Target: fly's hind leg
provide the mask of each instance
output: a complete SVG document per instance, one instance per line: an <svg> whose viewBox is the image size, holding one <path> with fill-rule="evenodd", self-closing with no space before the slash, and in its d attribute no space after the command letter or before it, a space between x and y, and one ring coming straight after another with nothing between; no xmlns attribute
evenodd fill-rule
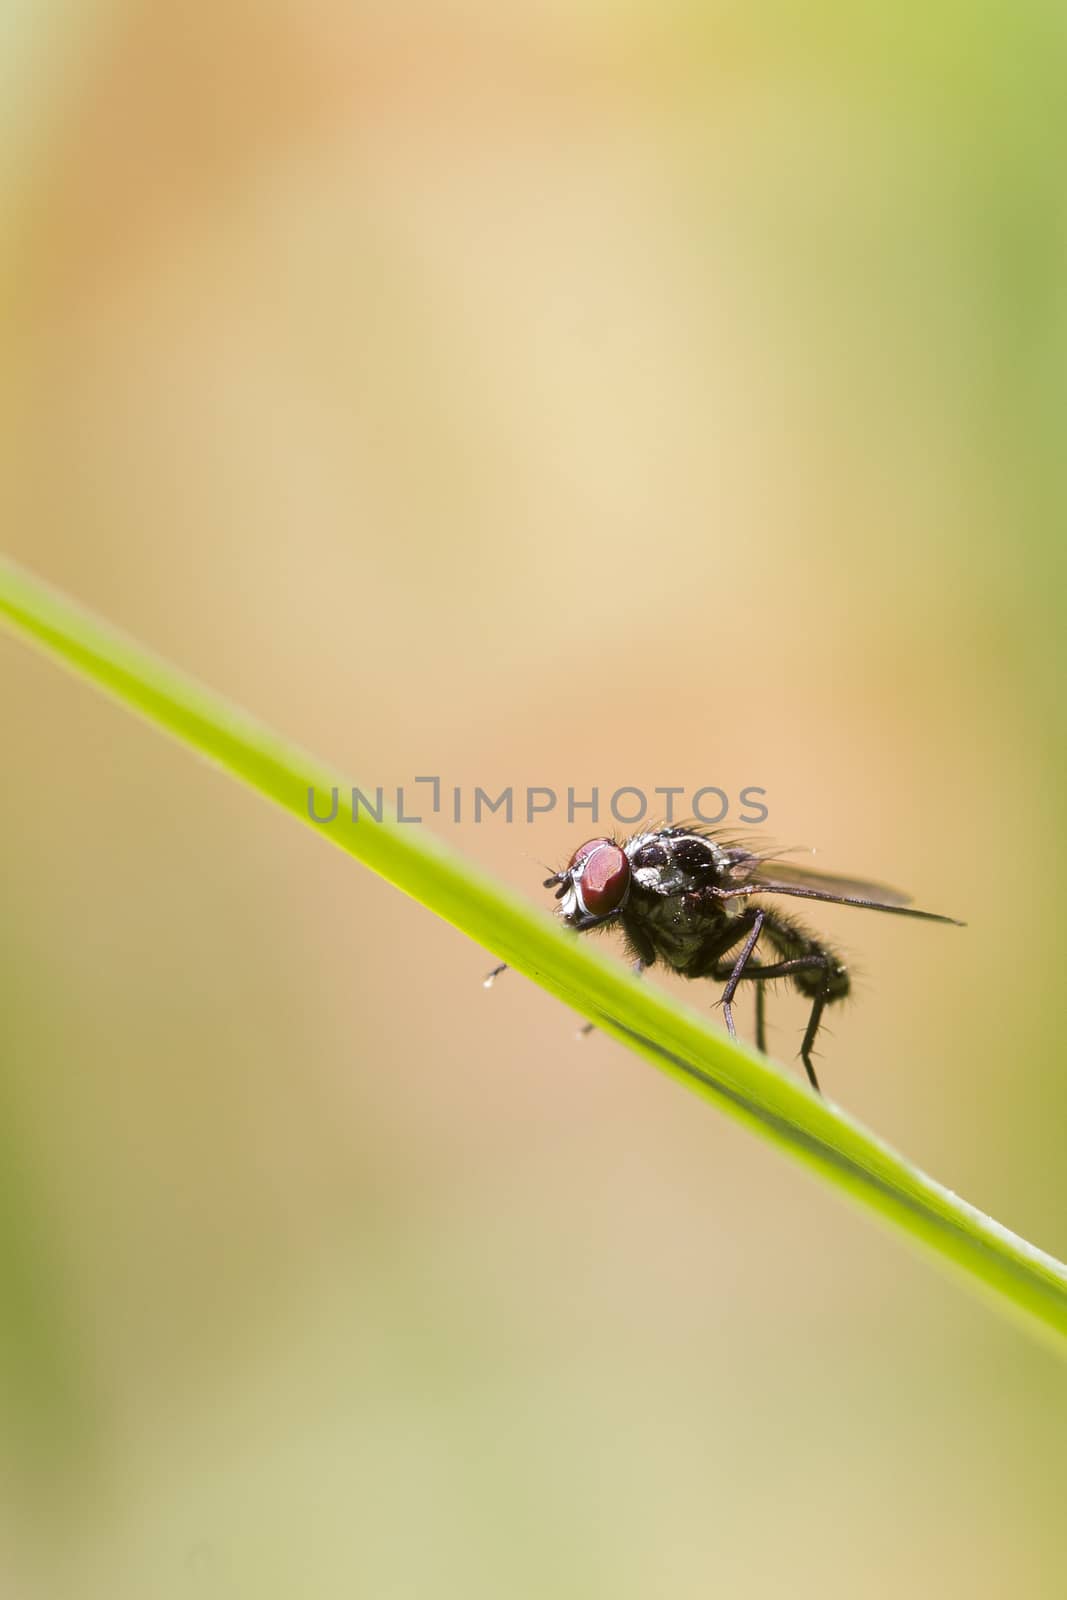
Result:
<svg viewBox="0 0 1067 1600"><path fill-rule="evenodd" d="M825 1007L831 1000L839 997L839 992L835 990L834 981L838 974L838 965L828 952L778 963L745 975L762 979L810 974L819 976L822 980L817 991L812 996L810 986L806 985L801 992L811 996L812 1007L799 1053L811 1086L821 1095L821 1091L812 1062L813 1049Z"/></svg>
<svg viewBox="0 0 1067 1600"><path fill-rule="evenodd" d="M810 1084L817 1093L821 1092L812 1059L815 1042L826 1004L849 993L849 979L846 967L833 953L790 922L769 913L763 917L762 926L766 936L784 959L765 965L740 959L734 966L727 983L730 993L742 979L758 982L757 1004L766 982L782 977L790 977L798 991L811 1001L811 1009L800 1049L800 1055ZM761 1012L757 1007L757 1038L761 1027ZM742 956L749 952L747 940Z"/></svg>
<svg viewBox="0 0 1067 1600"><path fill-rule="evenodd" d="M820 1024L822 1013L829 997L827 992L823 991L814 998L811 1011L800 1051L801 1058L810 1082L816 1093L822 1094L811 1059L814 1043Z"/></svg>
<svg viewBox="0 0 1067 1600"><path fill-rule="evenodd" d="M818 975L826 980L833 966L833 959L826 952L763 966L756 966L738 975L739 979L746 978L757 981L757 1042L761 1023L760 1001L764 993L764 983L782 977L797 977L804 974ZM828 982L824 982L812 999L812 1008L799 1053L809 1081L817 1093L822 1094L811 1059L814 1043L826 1004L834 996ZM810 988L801 991L810 993Z"/></svg>

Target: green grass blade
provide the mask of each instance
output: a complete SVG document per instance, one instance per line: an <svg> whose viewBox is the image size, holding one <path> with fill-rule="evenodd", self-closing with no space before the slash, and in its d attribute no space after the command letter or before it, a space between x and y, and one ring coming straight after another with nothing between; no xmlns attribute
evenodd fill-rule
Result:
<svg viewBox="0 0 1067 1600"><path fill-rule="evenodd" d="M713 1029L696 1013L632 977L622 965L566 932L541 907L525 903L497 884L423 827L351 816L352 783L10 563L0 560L0 622L267 797L452 924L694 1090L786 1151L954 1268L1002 1307L1020 1314L1061 1349L1067 1348L1067 1268L962 1200L902 1158L832 1103L813 1096L806 1086ZM316 792L318 815L328 814L331 790L341 793L336 820L318 825L309 816L309 790Z"/></svg>

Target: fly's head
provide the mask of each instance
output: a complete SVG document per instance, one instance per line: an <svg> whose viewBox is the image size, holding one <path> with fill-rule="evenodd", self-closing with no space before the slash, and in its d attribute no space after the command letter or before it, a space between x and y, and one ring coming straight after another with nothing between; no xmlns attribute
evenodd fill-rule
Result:
<svg viewBox="0 0 1067 1600"><path fill-rule="evenodd" d="M630 861L626 851L611 838L596 838L586 842L575 851L566 868L545 880L544 887L556 887L556 898L560 901L559 914L565 923L581 932L608 921L623 910L630 892L632 875Z"/></svg>

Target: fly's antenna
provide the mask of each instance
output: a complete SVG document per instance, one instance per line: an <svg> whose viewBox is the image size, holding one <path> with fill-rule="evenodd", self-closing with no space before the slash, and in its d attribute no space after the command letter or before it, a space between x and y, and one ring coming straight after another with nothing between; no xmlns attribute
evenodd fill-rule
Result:
<svg viewBox="0 0 1067 1600"><path fill-rule="evenodd" d="M537 857L532 856L529 852L522 852L524 859L535 862L539 866L547 873L553 874L557 874L557 869L555 869L549 864Z"/></svg>

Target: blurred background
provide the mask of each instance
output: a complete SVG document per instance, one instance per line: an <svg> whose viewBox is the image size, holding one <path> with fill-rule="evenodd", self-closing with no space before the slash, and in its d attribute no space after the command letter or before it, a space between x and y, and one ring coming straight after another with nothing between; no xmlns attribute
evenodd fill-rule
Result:
<svg viewBox="0 0 1067 1600"><path fill-rule="evenodd" d="M3 14L3 543L10 554L372 788L436 772L447 785L765 787L771 838L818 847L825 867L884 879L969 922L964 932L829 909L813 917L856 964L856 1000L829 1020L819 1065L828 1092L952 1187L1054 1253L1067 1254L1066 1083L1058 1045L1065 808L1062 796L1067 230L1062 161L1067 20L1060 5L624 4L435 5L9 0ZM602 1036L575 1044L573 1017L517 976L482 992L489 954L49 664L0 637L0 1585L15 1596L585 1596L1062 1594L1065 1373L1054 1357L772 1151ZM561 815L435 827L548 910L540 881L591 829ZM794 1066L804 1010L785 993L772 1006L771 1052Z"/></svg>

